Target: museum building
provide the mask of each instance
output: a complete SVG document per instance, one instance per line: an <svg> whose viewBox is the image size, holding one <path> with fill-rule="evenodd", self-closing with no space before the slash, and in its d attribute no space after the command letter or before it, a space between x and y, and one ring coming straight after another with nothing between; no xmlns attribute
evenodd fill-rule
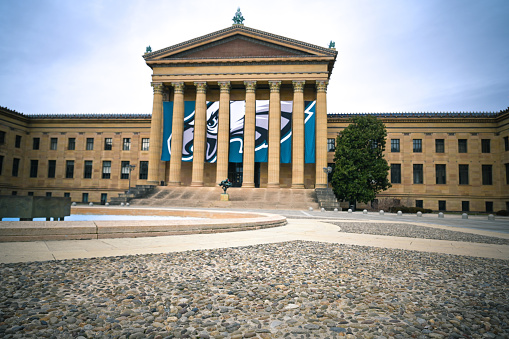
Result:
<svg viewBox="0 0 509 339"><path fill-rule="evenodd" d="M349 123L350 114L327 114L327 89L337 54L334 47L325 48L235 24L228 28L153 52L148 49L143 58L152 71L153 103L152 114L68 114L26 115L7 108L0 108L0 195L70 196L74 202L104 202L135 185L211 187L228 177L236 187L253 188L309 189L326 187L328 182L324 168L333 163L335 138ZM380 113L373 114L383 121L388 132L385 156L390 166L392 188L379 194L377 201L392 200L405 205L429 208L433 210L491 212L509 208L509 108L500 112L466 113Z"/></svg>

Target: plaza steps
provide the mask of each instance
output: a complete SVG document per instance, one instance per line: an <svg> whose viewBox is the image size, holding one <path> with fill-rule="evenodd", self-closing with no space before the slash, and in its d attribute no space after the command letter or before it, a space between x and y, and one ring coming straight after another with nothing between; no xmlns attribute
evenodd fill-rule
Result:
<svg viewBox="0 0 509 339"><path fill-rule="evenodd" d="M331 211L337 208L340 212L341 208L332 189L333 188L316 188L315 190L318 203L319 207L329 211Z"/></svg>
<svg viewBox="0 0 509 339"><path fill-rule="evenodd" d="M282 209L291 210L296 209L307 210L310 206L314 209L318 209L315 191L311 189L281 189L259 188L229 188L227 192L231 201L220 201L220 195L224 191L219 187L174 187L158 186L151 193L144 198L131 200L130 204L134 206L154 206L175 207L220 208L255 209Z"/></svg>
<svg viewBox="0 0 509 339"><path fill-rule="evenodd" d="M133 199L139 199L144 197L148 195L156 186L152 185L136 185L135 187L131 187L130 191L126 191L125 193L120 193L118 197L114 197L110 199L109 204L112 205L119 205L123 202L129 202Z"/></svg>

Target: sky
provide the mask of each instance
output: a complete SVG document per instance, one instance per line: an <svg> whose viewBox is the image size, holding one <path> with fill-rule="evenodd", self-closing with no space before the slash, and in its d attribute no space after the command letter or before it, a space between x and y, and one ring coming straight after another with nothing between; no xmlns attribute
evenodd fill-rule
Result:
<svg viewBox="0 0 509 339"><path fill-rule="evenodd" d="M27 114L70 113L152 113L151 70L141 57L149 44L154 51L231 26L233 16L239 6L245 19L245 26L325 47L333 40L339 54L329 82L327 101L329 113L426 112L497 112L509 106L509 0L300 0L258 1L195 0L0 0L0 105Z"/></svg>

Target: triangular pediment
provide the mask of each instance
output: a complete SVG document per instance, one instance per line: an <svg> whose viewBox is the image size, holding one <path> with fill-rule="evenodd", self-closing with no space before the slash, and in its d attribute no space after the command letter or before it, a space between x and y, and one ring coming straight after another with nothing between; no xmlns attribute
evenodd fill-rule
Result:
<svg viewBox="0 0 509 339"><path fill-rule="evenodd" d="M247 58L290 57L308 57L312 56L325 57L332 57L335 59L337 52L331 49L318 46L265 32L261 31L241 25L232 25L234 26L215 32L144 55L144 59L148 62L154 62L168 60L175 60L218 59Z"/></svg>

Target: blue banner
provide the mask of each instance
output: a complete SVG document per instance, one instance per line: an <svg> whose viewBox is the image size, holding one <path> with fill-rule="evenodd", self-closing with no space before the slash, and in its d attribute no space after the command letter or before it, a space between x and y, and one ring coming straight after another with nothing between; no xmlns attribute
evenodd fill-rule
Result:
<svg viewBox="0 0 509 339"><path fill-rule="evenodd" d="M193 160L193 148L194 126L195 105L195 101L184 101L184 115L183 138L182 157L182 161L189 162ZM169 161L171 157L172 121L173 117L173 102L163 102L163 141L161 159L163 161Z"/></svg>
<svg viewBox="0 0 509 339"><path fill-rule="evenodd" d="M255 142L255 162L268 162L268 141L269 111L269 100L256 100L256 119Z"/></svg>
<svg viewBox="0 0 509 339"><path fill-rule="evenodd" d="M305 112L304 110L305 116L305 163L315 163L315 115L316 101L305 101Z"/></svg>
<svg viewBox="0 0 509 339"><path fill-rule="evenodd" d="M293 101L281 101L281 129L280 136L281 140L280 151L280 163L291 163L292 143L292 119Z"/></svg>
<svg viewBox="0 0 509 339"><path fill-rule="evenodd" d="M245 107L245 101L230 101L230 137L229 158L229 162L238 163L243 163L243 143L244 129Z"/></svg>

